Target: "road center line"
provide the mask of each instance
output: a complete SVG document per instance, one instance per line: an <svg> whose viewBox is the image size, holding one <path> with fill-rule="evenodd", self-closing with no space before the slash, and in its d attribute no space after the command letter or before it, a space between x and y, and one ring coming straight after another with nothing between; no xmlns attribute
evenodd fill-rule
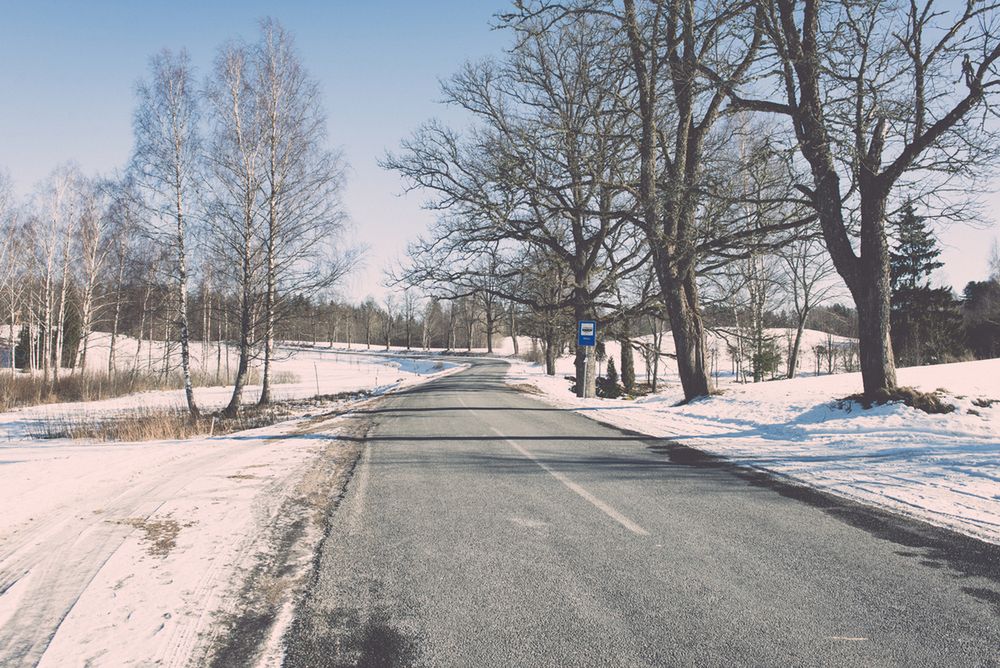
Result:
<svg viewBox="0 0 1000 668"><path fill-rule="evenodd" d="M506 437L492 426L491 430L499 436L508 444L525 457L536 464L551 475L569 489L590 503L595 507L633 533L642 536L648 536L649 532L639 525L570 479L566 475L554 470L520 445Z"/></svg>
<svg viewBox="0 0 1000 668"><path fill-rule="evenodd" d="M569 489L591 504L612 519L634 534L641 536L646 536L650 535L648 531L570 479L565 475L553 469L539 459L529 451L505 436L502 432L491 426L490 430L527 459L533 462L551 475ZM469 408L460 395L455 397L462 407Z"/></svg>

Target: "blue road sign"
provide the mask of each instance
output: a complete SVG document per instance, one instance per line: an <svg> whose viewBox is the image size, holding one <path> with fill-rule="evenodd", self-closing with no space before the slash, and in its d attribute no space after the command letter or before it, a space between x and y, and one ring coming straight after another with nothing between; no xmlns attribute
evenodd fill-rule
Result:
<svg viewBox="0 0 1000 668"><path fill-rule="evenodd" d="M596 331L597 329L595 321L578 321L578 346L596 346Z"/></svg>

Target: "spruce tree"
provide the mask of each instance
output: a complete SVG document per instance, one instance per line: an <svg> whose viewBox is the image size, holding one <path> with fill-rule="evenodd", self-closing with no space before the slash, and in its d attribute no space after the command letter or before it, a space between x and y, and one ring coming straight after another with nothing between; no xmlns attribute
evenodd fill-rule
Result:
<svg viewBox="0 0 1000 668"><path fill-rule="evenodd" d="M891 331L894 354L901 365L917 365L947 361L962 354L962 325L957 302L949 288L931 288L930 274L944 264L937 260L940 253L937 243L924 218L917 215L911 203L904 207L901 217L893 225L896 243L890 254L890 268L892 287L891 307L892 311Z"/></svg>
<svg viewBox="0 0 1000 668"><path fill-rule="evenodd" d="M905 205L900 219L893 225L896 239L896 243L890 254L890 272L893 291L903 288L915 289L921 285L928 286L930 274L944 264L936 260L940 253L933 235L926 225L924 217L917 215L911 202Z"/></svg>

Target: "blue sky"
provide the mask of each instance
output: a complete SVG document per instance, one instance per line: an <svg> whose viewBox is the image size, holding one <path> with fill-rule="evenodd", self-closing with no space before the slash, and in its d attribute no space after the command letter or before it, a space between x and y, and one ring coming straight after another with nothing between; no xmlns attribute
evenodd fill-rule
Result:
<svg viewBox="0 0 1000 668"><path fill-rule="evenodd" d="M0 24L0 78L0 168L9 171L22 195L59 163L74 159L88 172L109 172L124 164L132 148L131 121L134 83L145 74L149 56L163 47L187 48L202 76L206 75L218 45L235 36L255 38L259 17L274 16L292 32L307 69L321 83L329 119L330 142L344 150L352 169L346 198L357 238L371 248L369 261L346 291L355 298L379 291L382 266L404 251L405 241L423 229L431 216L420 209L420 195L402 197L399 177L380 169L375 161L428 117L450 115L439 103L439 79L455 71L463 61L501 51L508 37L490 27L493 15L504 4L466 0L286 2L186 2L96 2L1 2L3 20Z"/></svg>
<svg viewBox="0 0 1000 668"><path fill-rule="evenodd" d="M0 0L0 92L0 168L10 172L20 193L26 193L57 164L75 159L85 171L107 173L124 164L130 151L134 83L144 75L149 55L163 47L186 48L204 76L218 46L230 37L254 38L259 17L277 17L294 35L309 72L322 83L332 144L343 147L352 169L346 199L358 240L371 248L368 263L345 292L353 298L380 292L381 268L403 253L405 242L423 230L431 216L420 209L420 195L402 196L399 178L378 168L376 161L425 119L452 115L435 101L440 98L438 80L451 74L465 61L501 51L508 35L491 29L492 14L507 7L505 0L333 0L326 2L263 2L259 0L204 2L177 0L59 2ZM946 265L937 280L960 286L984 278L989 247L997 231L954 226L940 234ZM997 211L1000 198L987 199Z"/></svg>

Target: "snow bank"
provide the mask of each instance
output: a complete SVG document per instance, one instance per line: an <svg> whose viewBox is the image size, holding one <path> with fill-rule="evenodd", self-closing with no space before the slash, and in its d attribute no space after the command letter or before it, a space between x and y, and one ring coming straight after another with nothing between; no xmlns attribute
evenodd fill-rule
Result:
<svg viewBox="0 0 1000 668"><path fill-rule="evenodd" d="M581 400L570 394L562 373L572 373L572 359L561 358L558 377L546 377L541 367L524 363L512 364L507 381L537 385L549 401L611 424L683 443L726 457L739 464L759 468L844 497L895 511L1000 544L1000 403L989 405L989 400L1000 400L1000 360L899 369L899 382L926 391L945 390L943 400L958 407L949 415L929 415L901 404L864 409L854 403L835 400L861 391L860 374L840 374L752 384L721 383L724 393L681 406L674 405L682 398L675 371L669 372L661 394L637 400Z"/></svg>

